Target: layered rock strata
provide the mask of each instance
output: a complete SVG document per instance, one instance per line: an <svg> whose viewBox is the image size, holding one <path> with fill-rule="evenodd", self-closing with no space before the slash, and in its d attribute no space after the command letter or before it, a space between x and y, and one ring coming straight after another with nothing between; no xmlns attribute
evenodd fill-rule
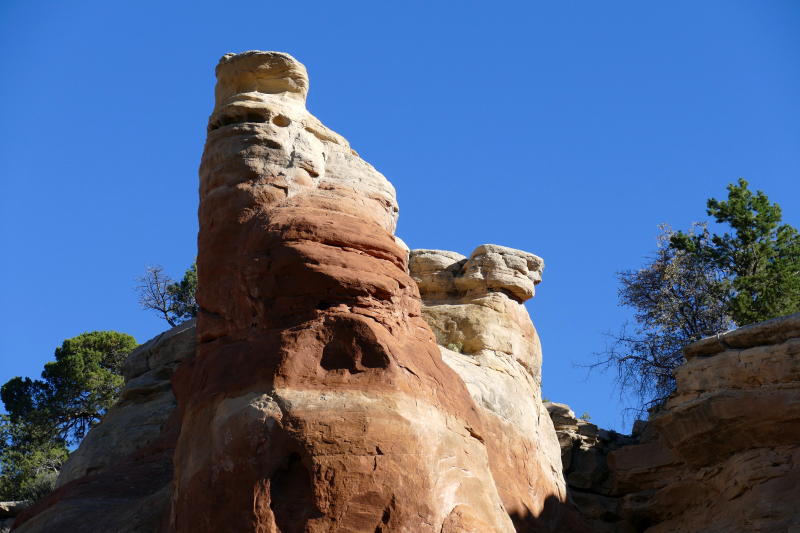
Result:
<svg viewBox="0 0 800 533"><path fill-rule="evenodd" d="M664 405L652 411L648 422L636 422L632 437L613 434L578 420L565 404L547 404L562 447L562 464L574 503L596 531L637 531L651 533L681 533L758 531L777 532L800 530L800 313L744 327L693 343L683 350L687 362L674 371L677 386Z"/></svg>
<svg viewBox="0 0 800 533"><path fill-rule="evenodd" d="M418 287L406 273L408 255L392 236L398 211L393 188L382 175L358 157L345 140L329 130L304 109L308 80L304 66L287 55L267 51L225 56L218 66L216 100L200 171L197 358L179 368L173 380L181 418L181 433L176 452L172 526L179 532L220 530L294 532L306 531L397 532L515 531L501 496L503 479L493 477L493 449L486 440L495 428L487 427L463 380L443 361L431 331L422 318ZM541 487L541 497L559 499L559 493L547 494L548 487ZM542 525L533 515L531 528ZM504 448L504 453L524 453Z"/></svg>
<svg viewBox="0 0 800 533"><path fill-rule="evenodd" d="M539 338L523 303L534 295L536 285L541 281L544 262L533 254L495 245L481 245L468 258L456 253L437 250L411 250L409 262L409 272L419 288L423 302L422 316L434 331L445 362L459 374L476 404L484 430L483 437L489 452L489 464L504 505L513 518L517 530L590 531L567 501L567 490L562 476L559 444L548 415L541 402L541 347Z"/></svg>
<svg viewBox="0 0 800 533"><path fill-rule="evenodd" d="M119 399L105 415L101 424L92 428L62 468L57 483L59 488L18 515L15 532L32 533L58 531L64 533L108 532L123 533L168 531L171 507L174 450L180 428L177 406L170 379L180 362L195 357L195 321L191 320L157 336L134 350L123 363L124 386Z"/></svg>
<svg viewBox="0 0 800 533"><path fill-rule="evenodd" d="M21 531L366 531L464 532L583 531L585 526L566 507L555 436L541 431L542 405L523 398L537 398L541 350L521 301L531 296L541 273L541 260L529 254L488 246L475 253L457 289L487 311L464 338L468 351L446 355L463 379L444 361L431 330L422 318L418 287L408 275L408 250L393 234L398 210L392 185L303 107L309 82L302 65L286 54L250 52L221 59L215 105L201 167L197 345L195 353L188 341L172 352L178 369L160 353L185 333L167 335L141 348L126 361L126 389L104 424L115 432L98 429L71 461L58 488L18 521ZM177 405L154 442L147 443L173 403L164 379L169 375ZM491 376L498 369L514 376Z"/></svg>
<svg viewBox="0 0 800 533"><path fill-rule="evenodd" d="M657 433L651 440L609 454L609 464L614 472L615 494L624 495L624 513L637 528L651 533L684 532L792 531L800 528L800 313L744 327L689 345L683 350L687 362L675 370L677 388L661 409L651 414L650 423Z"/></svg>

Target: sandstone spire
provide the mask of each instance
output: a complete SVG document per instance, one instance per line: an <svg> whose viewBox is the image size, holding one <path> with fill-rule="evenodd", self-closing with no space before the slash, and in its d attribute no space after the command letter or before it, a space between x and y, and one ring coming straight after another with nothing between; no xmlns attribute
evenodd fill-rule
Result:
<svg viewBox="0 0 800 533"><path fill-rule="evenodd" d="M217 67L218 84L200 171L196 350L190 327L175 328L139 348L125 363L126 385L120 400L75 454L59 488L16 517L19 531L196 533L216 531L289 533L334 532L492 533L588 531L571 508L558 461L558 441L539 399L541 352L536 332L522 304L541 278L542 260L531 254L492 245L480 246L468 259L449 252L412 253L414 279L409 277L409 250L393 234L399 212L394 190L387 180L304 108L309 84L305 67L286 53L252 51L224 56ZM462 354L440 348L424 316L440 335L466 346ZM420 290L429 298L423 309ZM113 438L121 431L129 440Z"/></svg>
<svg viewBox="0 0 800 533"><path fill-rule="evenodd" d="M175 459L174 526L178 532L217 531L389 531L439 532L476 530L510 533L515 530L492 480L480 416L461 378L443 362L432 333L420 316L420 298L415 284L406 273L407 254L392 237L398 211L393 188L385 178L352 151L346 141L323 126L303 108L308 82L303 65L287 55L269 51L224 56L218 67L217 99L200 168L200 231L198 239L198 355L192 364L179 369L174 380L182 421Z"/></svg>

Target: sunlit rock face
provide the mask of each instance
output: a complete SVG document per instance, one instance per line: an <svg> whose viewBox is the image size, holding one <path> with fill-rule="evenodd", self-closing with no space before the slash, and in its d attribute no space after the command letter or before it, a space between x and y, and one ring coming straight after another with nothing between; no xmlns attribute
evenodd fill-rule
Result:
<svg viewBox="0 0 800 533"><path fill-rule="evenodd" d="M393 188L385 178L351 150L346 141L320 124L303 106L309 83L304 66L288 55L269 51L224 56L217 69L216 103L201 164L198 252L198 347L196 360L178 370L173 380L183 423L175 457L175 484L172 526L179 532L216 531L300 532L304 531L397 532L515 531L494 484L480 415L462 379L443 362L431 331L420 316L420 299L416 285L406 273L407 253L392 237L398 210Z"/></svg>
<svg viewBox="0 0 800 533"><path fill-rule="evenodd" d="M532 295L543 265L534 255L487 244L475 251L456 280L438 276L435 258L432 278L408 276L408 249L393 234L398 212L394 191L388 181L304 109L308 80L304 66L289 56L271 51L224 56L217 69L217 94L200 171L198 319L194 331L189 323L157 337L134 352L123 365L127 386L104 422L84 442L66 472L63 485L16 517L17 530L24 533L59 532L147 533L224 531L288 533L337 532L491 533L586 531L569 509L558 467L558 444L547 430L539 398L540 345L522 302ZM426 317L464 347L461 354L437 347L436 338L422 316L421 290L438 302L425 304ZM453 286L437 292L425 284L443 281Z"/></svg>
<svg viewBox="0 0 800 533"><path fill-rule="evenodd" d="M518 531L592 531L569 503L562 471L561 452L553 424L541 400L541 374L542 352L538 335L523 303L535 294L534 286L541 281L544 263L538 256L519 250L488 244L477 247L468 258L454 252L435 250L411 250L409 264L410 274L419 286L423 302L422 315L435 333L444 361L460 375L479 409L491 468L500 496Z"/></svg>
<svg viewBox="0 0 800 533"><path fill-rule="evenodd" d="M614 492L622 497L624 514L638 530L650 533L685 532L800 531L800 396L800 313L749 325L692 343L682 350L687 362L674 369L676 389L659 408L652 411L649 420L651 437L635 445L611 452L608 457L614 480Z"/></svg>

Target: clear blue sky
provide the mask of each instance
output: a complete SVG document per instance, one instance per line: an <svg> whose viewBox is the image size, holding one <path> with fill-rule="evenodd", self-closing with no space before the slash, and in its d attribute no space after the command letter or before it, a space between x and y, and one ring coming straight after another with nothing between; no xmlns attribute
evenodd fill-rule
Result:
<svg viewBox="0 0 800 533"><path fill-rule="evenodd" d="M96 329L125 330L142 343L165 329L166 323L138 307L133 280L148 263L160 263L178 278L196 255L197 171L213 101L215 65L222 54L253 49L287 51L306 65L311 79L308 109L342 136L397 187L401 211L398 233L411 247L453 250L468 255L478 244L495 243L533 252L545 258L544 280L528 307L544 344L544 394L592 416L601 426L623 430L621 406L608 377L592 376L570 364L588 364L605 343L600 332L617 329L631 313L617 306L616 271L640 266L653 246L658 224L667 220L680 229L705 218L705 199L724 196L726 184L742 176L783 206L785 221L800 226L800 1L543 2L112 2L4 0L0 3L0 99L4 126L0 130L0 290L0 384L17 375L36 377L63 339Z"/></svg>

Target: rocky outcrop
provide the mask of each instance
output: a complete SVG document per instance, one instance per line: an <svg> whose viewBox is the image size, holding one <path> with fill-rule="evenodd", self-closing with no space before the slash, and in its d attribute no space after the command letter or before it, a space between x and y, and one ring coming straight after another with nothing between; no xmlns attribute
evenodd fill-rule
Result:
<svg viewBox="0 0 800 533"><path fill-rule="evenodd" d="M171 506L174 449L180 428L177 406L170 379L180 362L195 355L195 321L191 320L157 336L134 350L123 363L124 386L118 401L105 415L102 422L90 431L62 468L57 483L59 488L19 515L15 531L26 533L63 532L135 532L168 531Z"/></svg>
<svg viewBox="0 0 800 533"><path fill-rule="evenodd" d="M195 320L192 319L161 334L135 349L123 364L123 374L125 381L118 400L103 417L102 423L90 430L78 449L73 452L61 470L57 482L57 487L84 476L108 471L131 453L145 446L156 439L161 432L166 421L177 406L170 381L170 377L181 361L194 355L196 347L195 334Z"/></svg>
<svg viewBox="0 0 800 533"><path fill-rule="evenodd" d="M26 501L7 501L5 502L0 502L0 533L5 533L9 531L15 520L15 517L23 510L30 506L30 502Z"/></svg>
<svg viewBox="0 0 800 533"><path fill-rule="evenodd" d="M577 418L568 405L548 401L545 406L550 416L557 435L561 451L561 460L571 499L580 513L597 533L631 533L635 531L624 515L622 498L614 496L614 476L609 468L607 458L609 453L640 441L636 431L633 436L625 436L612 431L606 431L587 421Z"/></svg>
<svg viewBox="0 0 800 533"><path fill-rule="evenodd" d="M615 493L624 495L624 512L635 526L650 533L685 532L791 531L800 528L800 313L748 326L688 345L683 352L688 361L675 370L677 388L663 407L651 414L650 423L658 434L651 441L617 451L608 457L615 471Z"/></svg>
<svg viewBox="0 0 800 533"><path fill-rule="evenodd" d="M398 210L393 189L386 179L352 151L346 141L326 128L304 109L308 80L303 65L287 55L268 51L225 56L218 66L216 100L200 171L197 357L177 370L173 380L182 423L175 459L173 525L176 531L319 531L512 532L516 529L503 503L505 477L493 475L503 460L496 452L521 457L515 464L539 463L514 441L489 443L497 433L480 411L462 379L443 361L432 332L420 315L421 303L417 286L407 274L407 254L393 235ZM530 515L521 516L525 530L552 530L563 494L551 489L557 471L525 478L535 483ZM476 262L475 278L486 275Z"/></svg>
<svg viewBox="0 0 800 533"><path fill-rule="evenodd" d="M456 253L436 250L411 250L409 260L409 272L419 288L423 302L422 315L434 332L445 362L459 374L478 407L484 431L482 435L489 452L489 463L504 506L511 515L518 531L535 530L534 524L556 531L589 530L567 502L567 491L561 472L560 449L553 427L541 401L541 347L538 336L523 303L534 295L534 288L541 280L544 263L539 257L525 252L495 245L481 245L468 258Z"/></svg>
<svg viewBox="0 0 800 533"><path fill-rule="evenodd" d="M597 531L645 531L649 533L769 531L791 531L800 528L800 356L800 313L748 326L693 343L683 350L687 362L674 371L677 389L660 408L652 411L648 422L636 422L632 437L617 435L576 419L566 405L547 404L562 447L562 463L574 503Z"/></svg>

